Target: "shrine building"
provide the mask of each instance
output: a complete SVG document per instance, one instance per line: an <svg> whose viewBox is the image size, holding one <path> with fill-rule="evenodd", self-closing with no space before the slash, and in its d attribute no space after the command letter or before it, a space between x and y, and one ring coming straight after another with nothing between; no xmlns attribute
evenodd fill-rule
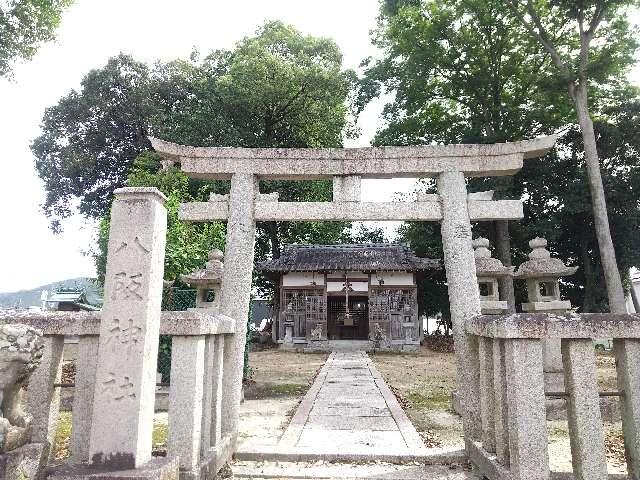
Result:
<svg viewBox="0 0 640 480"><path fill-rule="evenodd" d="M317 245L288 245L279 258L261 263L258 268L279 287L279 304L274 307L274 339L285 348L308 348L320 350L336 347L341 340L370 342L364 348L403 350L415 350L420 342L420 326L417 302L417 280L420 275L428 275L442 268L440 260L418 257L406 246L400 244L379 243L373 244Z"/></svg>

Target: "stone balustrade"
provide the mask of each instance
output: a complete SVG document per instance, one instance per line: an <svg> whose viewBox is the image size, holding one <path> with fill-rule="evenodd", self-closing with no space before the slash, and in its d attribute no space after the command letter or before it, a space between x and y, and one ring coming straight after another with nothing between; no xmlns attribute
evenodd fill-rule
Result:
<svg viewBox="0 0 640 480"><path fill-rule="evenodd" d="M178 458L181 479L207 478L219 470L231 456L231 436L223 434L221 429L222 407L222 387L224 339L234 333L235 322L227 316L201 311L161 312L160 334L172 336L171 380L169 390L169 435L167 449L169 458ZM19 323L37 328L44 333L44 352L40 365L34 372L28 386L29 411L33 417L32 441L52 444L59 412L59 391L62 363L62 353L65 337L79 337L75 384L65 386L74 388L71 447L71 463L79 464L90 460L89 447L98 357L99 338L102 312L18 312L0 311L0 324Z"/></svg>
<svg viewBox="0 0 640 480"><path fill-rule="evenodd" d="M599 398L602 394L619 396L622 408L622 420L629 479L640 479L640 315L610 314L569 314L564 315L550 314L524 314L475 316L466 322L466 331L478 348L471 348L480 371L475 378L476 389L479 393L480 434L473 438L467 437L467 450L478 476L492 480L546 480L550 478L545 406L543 342L550 339L560 339L566 387L566 392L550 392L546 394L566 397L574 478L591 479L607 479L607 465ZM613 338L617 366L618 392L599 392L597 387L595 353L593 342L597 338Z"/></svg>

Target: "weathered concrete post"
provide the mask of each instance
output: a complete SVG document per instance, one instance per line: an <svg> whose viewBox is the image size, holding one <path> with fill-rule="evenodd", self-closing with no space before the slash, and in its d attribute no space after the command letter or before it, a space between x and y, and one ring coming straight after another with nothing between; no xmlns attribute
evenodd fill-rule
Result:
<svg viewBox="0 0 640 480"><path fill-rule="evenodd" d="M94 398L94 392L98 362L99 335L84 335L80 337L78 348L78 355L76 363L76 372L73 411L72 420L71 457L72 463L81 463L90 461L89 452L91 426Z"/></svg>
<svg viewBox="0 0 640 480"><path fill-rule="evenodd" d="M32 417L32 436L31 441L35 443L44 443L49 448L53 444L58 416L60 397L60 392L53 385L61 379L64 336L60 335L44 337L44 350L40 364L33 373L29 382L28 392L28 402L27 409Z"/></svg>
<svg viewBox="0 0 640 480"><path fill-rule="evenodd" d="M92 465L103 465L112 470L138 468L151 459L152 435L158 346L167 218L166 210L163 205L166 199L156 188L123 188L115 191L116 198L112 208L104 296L100 333L89 454Z"/></svg>
<svg viewBox="0 0 640 480"><path fill-rule="evenodd" d="M549 465L545 409L543 362L543 351L542 342L538 339L507 339L505 343L505 364L509 437L510 468L513 480L549 480Z"/></svg>
<svg viewBox="0 0 640 480"><path fill-rule="evenodd" d="M494 355L493 350L494 346L493 339L485 337L479 337L479 344L480 393L479 399L481 410L482 433L481 438L484 450L491 453L496 453L496 417L495 413L496 409L494 378Z"/></svg>
<svg viewBox="0 0 640 480"><path fill-rule="evenodd" d="M508 408L507 391L506 379L505 344L504 339L493 339L493 359L494 363L493 368L494 402L495 404L494 417L496 456L499 462L507 468L510 464L509 439Z"/></svg>
<svg viewBox="0 0 640 480"><path fill-rule="evenodd" d="M224 350L223 405L226 410L222 416L222 435L231 435L234 446L237 435L242 386L244 355L252 279L254 257L255 223L254 200L259 191L257 178L250 174L234 174L231 181L231 188L229 196L229 209L226 238L224 270L221 294L221 313L236 320L236 334L226 336Z"/></svg>
<svg viewBox="0 0 640 480"><path fill-rule="evenodd" d="M191 472L196 469L200 460L202 445L202 428L205 364L205 336L173 336L172 341L171 378L171 390L169 402L169 432L168 457L179 457L181 469Z"/></svg>
<svg viewBox="0 0 640 480"><path fill-rule="evenodd" d="M478 393L477 389L479 373L479 366L472 359L477 357L478 344L477 339L465 333L465 323L467 319L480 314L480 301L467 200L467 191L463 173L458 171L447 171L439 175L438 188L443 215L441 227L445 266L452 320L458 382L458 390L464 412L463 419L464 431L466 440L480 440L480 418L477 405Z"/></svg>

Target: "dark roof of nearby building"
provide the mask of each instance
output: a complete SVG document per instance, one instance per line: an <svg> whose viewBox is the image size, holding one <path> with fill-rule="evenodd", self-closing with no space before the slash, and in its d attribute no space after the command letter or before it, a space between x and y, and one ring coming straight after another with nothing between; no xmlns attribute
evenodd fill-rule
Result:
<svg viewBox="0 0 640 480"><path fill-rule="evenodd" d="M265 272L314 271L376 271L380 270L411 271L437 270L441 268L441 260L417 257L406 245L386 243L376 243L372 244L315 245L293 245L287 246L281 256L277 259L264 262L258 265L258 269Z"/></svg>
<svg viewBox="0 0 640 480"><path fill-rule="evenodd" d="M79 310L94 311L98 311L102 308L88 304L84 291L64 291L53 293L45 302L50 305L57 304L59 308L59 304L70 304L75 305Z"/></svg>

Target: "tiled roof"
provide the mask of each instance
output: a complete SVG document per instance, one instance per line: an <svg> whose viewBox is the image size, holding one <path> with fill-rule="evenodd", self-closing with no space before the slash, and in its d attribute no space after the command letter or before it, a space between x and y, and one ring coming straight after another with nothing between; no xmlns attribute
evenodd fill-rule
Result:
<svg viewBox="0 0 640 480"><path fill-rule="evenodd" d="M51 295L47 300L47 302L80 302L84 301L84 293L81 291L75 291L73 292L56 292Z"/></svg>
<svg viewBox="0 0 640 480"><path fill-rule="evenodd" d="M400 244L382 243L374 243L371 244L315 245L291 245L286 247L280 258L264 262L258 265L258 270L266 272L311 271L377 271L381 270L414 271L437 270L441 268L441 260L417 257L408 247Z"/></svg>

